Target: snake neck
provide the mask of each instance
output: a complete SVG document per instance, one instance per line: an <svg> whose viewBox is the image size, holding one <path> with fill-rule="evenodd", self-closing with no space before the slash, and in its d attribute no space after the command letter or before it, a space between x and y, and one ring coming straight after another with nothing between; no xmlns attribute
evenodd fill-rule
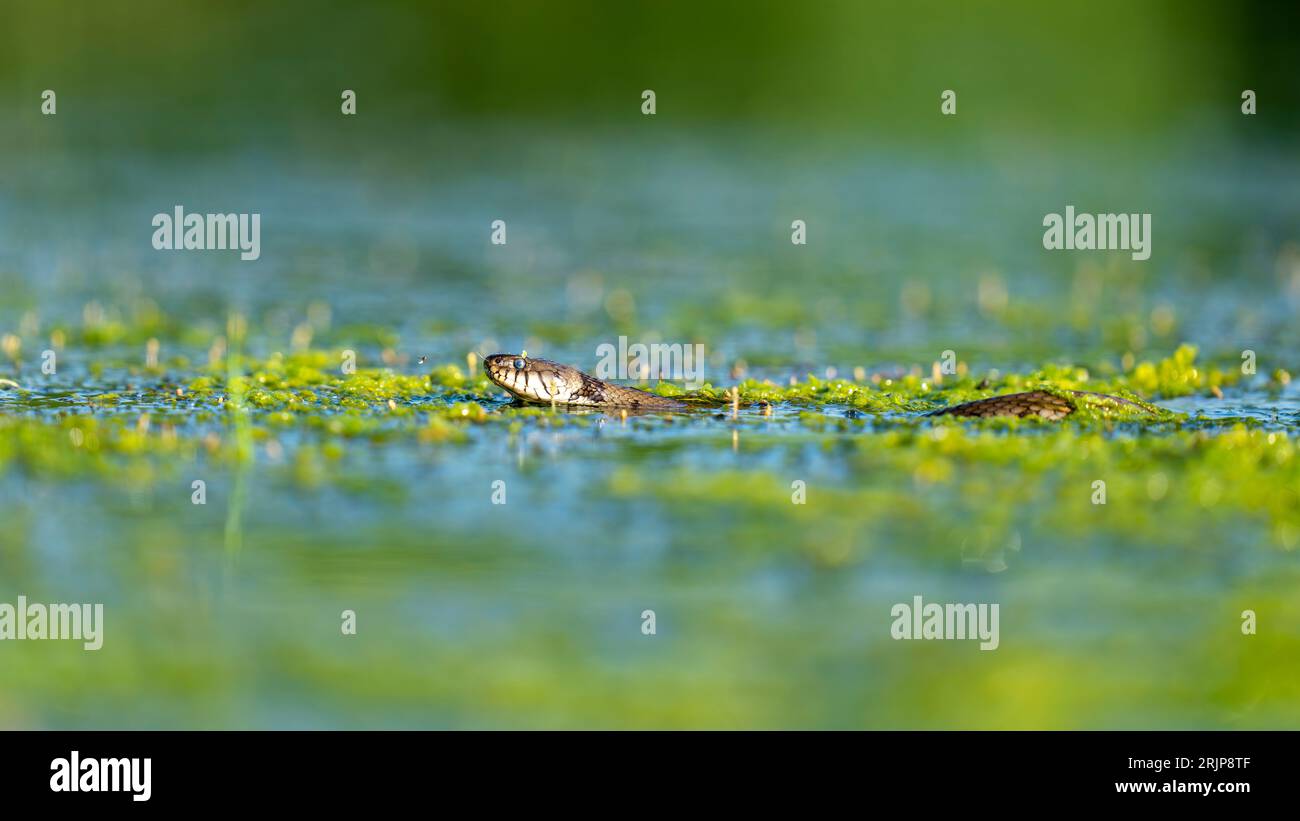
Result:
<svg viewBox="0 0 1300 821"><path fill-rule="evenodd" d="M587 407L602 407L659 410L676 410L686 407L684 403L637 389L612 384L598 379L569 366L547 360L530 358L511 354L497 354L484 359L484 370L490 380L521 401L542 404L560 404Z"/></svg>

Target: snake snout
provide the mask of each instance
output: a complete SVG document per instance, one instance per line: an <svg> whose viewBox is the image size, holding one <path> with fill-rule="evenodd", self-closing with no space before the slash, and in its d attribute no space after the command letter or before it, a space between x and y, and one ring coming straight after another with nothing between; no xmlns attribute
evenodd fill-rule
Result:
<svg viewBox="0 0 1300 821"><path fill-rule="evenodd" d="M489 379L494 383L517 396L527 385L529 380L525 367L525 361L520 354L500 353L484 357L484 370Z"/></svg>
<svg viewBox="0 0 1300 821"><path fill-rule="evenodd" d="M483 361L484 370L490 376L499 376L512 368L512 362L518 357L513 354L502 353L486 356Z"/></svg>

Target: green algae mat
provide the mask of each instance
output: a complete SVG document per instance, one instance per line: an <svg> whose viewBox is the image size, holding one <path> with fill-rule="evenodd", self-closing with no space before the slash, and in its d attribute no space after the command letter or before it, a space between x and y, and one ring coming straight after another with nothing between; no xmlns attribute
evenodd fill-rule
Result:
<svg viewBox="0 0 1300 821"><path fill-rule="evenodd" d="M258 357L234 353L225 337L201 364L163 355L152 368L100 354L81 379L15 373L0 395L0 464L8 490L0 554L30 600L67 599L67 579L41 569L77 550L78 600L107 600L106 643L92 654L60 644L14 643L6 716L15 724L283 725L580 726L1124 726L1151 723L1267 727L1290 716L1296 645L1282 625L1295 618L1296 551L1300 546L1300 401L1284 372L1243 385L1240 368L1197 363L1193 349L1105 374L1062 365L994 378L871 372L855 378L744 378L726 386L656 386L665 394L713 400L681 413L637 414L516 405L469 363L382 365L383 354L343 374L349 351L314 349ZM923 417L944 404L1041 385L1180 399L1156 413L1082 408L1065 421ZM892 633L892 608L913 598L999 604L996 651L967 642L902 644ZM293 701L258 720L236 696L261 699L280 689ZM94 694L70 673L89 663L97 672ZM1263 635L1242 636L1245 611L1264 620ZM51 691L65 707L47 714Z"/></svg>

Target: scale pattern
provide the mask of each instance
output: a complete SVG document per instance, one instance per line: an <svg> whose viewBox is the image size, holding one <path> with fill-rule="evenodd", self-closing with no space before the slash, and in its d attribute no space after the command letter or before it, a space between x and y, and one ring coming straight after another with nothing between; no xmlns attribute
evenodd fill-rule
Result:
<svg viewBox="0 0 1300 821"><path fill-rule="evenodd" d="M686 407L685 403L633 388L616 385L599 380L573 368L553 361L510 354L495 354L484 359L484 371L492 381L522 401L547 404L558 404L587 407L625 408L635 410L679 410Z"/></svg>
<svg viewBox="0 0 1300 821"><path fill-rule="evenodd" d="M948 415L970 417L988 417L1007 416L1022 417L1036 416L1052 420L1059 420L1074 412L1076 408L1069 400L1054 394L1042 391L1031 391L987 398L964 403L930 412L925 415L934 416Z"/></svg>

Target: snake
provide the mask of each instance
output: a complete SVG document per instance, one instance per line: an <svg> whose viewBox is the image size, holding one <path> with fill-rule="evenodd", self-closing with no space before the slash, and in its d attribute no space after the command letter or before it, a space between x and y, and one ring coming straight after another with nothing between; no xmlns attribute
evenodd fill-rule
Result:
<svg viewBox="0 0 1300 821"><path fill-rule="evenodd" d="M1078 400L1073 397L1089 397L1130 407L1148 413L1152 412L1152 408L1138 402L1114 395L1089 391L1069 390L1062 393L1034 390L975 400L927 412L923 416L996 417L1003 416L1024 418L1037 417L1049 420L1061 420L1078 409Z"/></svg>
<svg viewBox="0 0 1300 821"><path fill-rule="evenodd" d="M591 376L575 368L545 359L527 357L521 354L495 354L484 358L484 370L490 380L523 402L577 406L617 408L636 410L682 410L688 407L686 403L633 388L612 384Z"/></svg>
<svg viewBox="0 0 1300 821"><path fill-rule="evenodd" d="M690 407L687 403L634 388L614 384L598 379L572 367L549 360L518 354L502 353L484 357L484 370L489 379L521 402L559 405L651 411L679 411ZM1076 390L1056 392L1033 390L975 400L926 412L922 416L995 417L1035 417L1051 420L1063 419L1078 410L1079 398L1090 397L1150 412L1151 408L1135 401L1108 394Z"/></svg>

